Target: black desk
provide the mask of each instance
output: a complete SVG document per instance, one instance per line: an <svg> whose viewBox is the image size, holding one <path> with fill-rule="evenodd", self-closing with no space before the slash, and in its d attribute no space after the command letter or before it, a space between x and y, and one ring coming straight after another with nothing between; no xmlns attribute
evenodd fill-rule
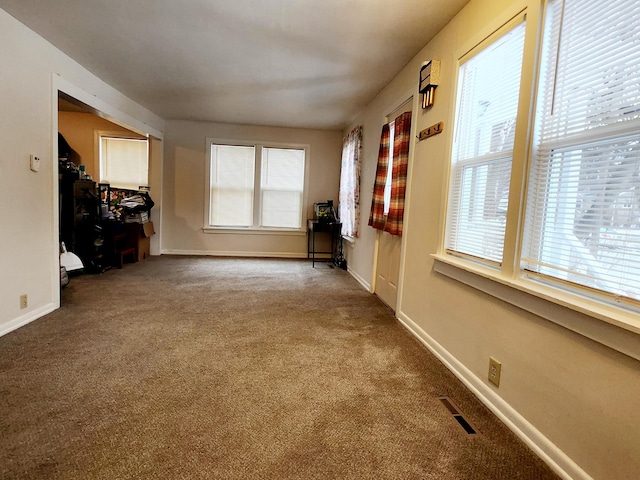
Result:
<svg viewBox="0 0 640 480"><path fill-rule="evenodd" d="M336 257L341 231L341 222L323 222L316 220L308 220L308 258L312 258L312 266L315 267L315 254L330 254L331 256L330 260L332 260ZM331 238L331 251L316 251L315 242L315 237L317 232L322 233L329 233Z"/></svg>

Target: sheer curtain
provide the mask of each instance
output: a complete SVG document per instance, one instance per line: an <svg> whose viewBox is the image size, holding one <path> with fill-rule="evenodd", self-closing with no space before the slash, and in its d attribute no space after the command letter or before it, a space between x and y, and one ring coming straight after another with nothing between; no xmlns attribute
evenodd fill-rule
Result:
<svg viewBox="0 0 640 480"><path fill-rule="evenodd" d="M354 237L358 237L358 229L360 218L359 198L360 194L361 153L362 133L362 126L357 126L344 138L343 142L342 161L339 197L339 217L342 224L341 234L345 236Z"/></svg>

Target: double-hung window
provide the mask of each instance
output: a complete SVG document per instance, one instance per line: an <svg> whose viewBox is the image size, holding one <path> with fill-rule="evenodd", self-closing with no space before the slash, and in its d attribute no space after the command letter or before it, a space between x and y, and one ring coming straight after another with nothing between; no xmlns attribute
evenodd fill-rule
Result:
<svg viewBox="0 0 640 480"><path fill-rule="evenodd" d="M448 252L498 264L502 262L506 218L509 194L510 180L523 53L525 22L521 17L463 57L459 68L454 139L452 154L445 247Z"/></svg>
<svg viewBox="0 0 640 480"><path fill-rule="evenodd" d="M306 146L275 146L258 144L224 143L211 140L209 144L210 148L207 212L204 228L273 229L302 229L303 223L305 174L306 168Z"/></svg>
<svg viewBox="0 0 640 480"><path fill-rule="evenodd" d="M544 316L546 311L515 292L501 293L484 280L490 278L520 290L637 331L640 296L640 6L636 0L610 1L603 12L602 3L594 0L548 0L544 2L544 22L539 33L531 25L524 40L524 21L506 34L462 58L459 75L443 252L435 257L457 269L438 263L436 269ZM624 345L603 337L597 328L581 323L581 333L624 350ZM514 132L513 124L528 127L526 132ZM477 276L459 275L459 269L481 274ZM533 75L520 77L520 70Z"/></svg>
<svg viewBox="0 0 640 480"><path fill-rule="evenodd" d="M149 165L148 160L148 140L111 136L100 136L100 182L110 184L114 187L137 190L141 186L147 186Z"/></svg>
<svg viewBox="0 0 640 480"><path fill-rule="evenodd" d="M576 284L589 290L596 289L617 299L640 299L640 8L635 0L609 2L603 12L602 4L594 1L555 0L548 3L537 108L537 127L530 172L525 233L521 266L526 275L558 285Z"/></svg>

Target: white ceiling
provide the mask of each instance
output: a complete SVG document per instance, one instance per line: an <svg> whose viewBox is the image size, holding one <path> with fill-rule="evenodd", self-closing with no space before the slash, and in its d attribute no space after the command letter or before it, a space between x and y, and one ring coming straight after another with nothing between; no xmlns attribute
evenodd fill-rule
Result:
<svg viewBox="0 0 640 480"><path fill-rule="evenodd" d="M344 128L359 110L370 101L469 0L47 0L0 0L0 7L38 33L89 70L137 102L164 118L326 129Z"/></svg>

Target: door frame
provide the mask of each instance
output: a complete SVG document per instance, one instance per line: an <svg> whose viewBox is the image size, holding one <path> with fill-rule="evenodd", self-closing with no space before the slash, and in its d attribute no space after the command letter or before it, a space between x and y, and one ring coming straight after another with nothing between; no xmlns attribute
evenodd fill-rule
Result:
<svg viewBox="0 0 640 480"><path fill-rule="evenodd" d="M56 308L60 307L61 292L60 286L59 254L60 237L59 224L59 207L58 154L58 100L61 93L72 101L87 107L88 111L106 119L111 122L147 137L163 141L164 133L127 114L105 101L75 85L54 72L52 76L51 89L51 126L52 130L51 143L51 163L53 202L51 252L52 264L52 295ZM161 216L160 207L162 203L162 180L163 160L160 165L154 166L154 180L161 183L149 186L156 187L158 200L156 204L158 208L156 214ZM161 241L161 228L158 224L157 242ZM152 181L150 164L150 183Z"/></svg>
<svg viewBox="0 0 640 480"><path fill-rule="evenodd" d="M408 224L406 215L409 210L412 174L414 158L417 123L417 117L416 113L419 105L419 96L413 87L383 109L385 113L382 118L382 125L388 123L393 113L401 108L405 105L411 103L412 120L411 124L410 135L411 140L408 159L407 182L405 193L405 214L403 218L403 233L401 240L400 253L396 303L396 312L401 311L401 300L402 298L406 251L406 236L408 228ZM373 253L373 263L371 287L371 293L375 294L378 272L378 257L380 240L382 236L381 230L376 230Z"/></svg>

